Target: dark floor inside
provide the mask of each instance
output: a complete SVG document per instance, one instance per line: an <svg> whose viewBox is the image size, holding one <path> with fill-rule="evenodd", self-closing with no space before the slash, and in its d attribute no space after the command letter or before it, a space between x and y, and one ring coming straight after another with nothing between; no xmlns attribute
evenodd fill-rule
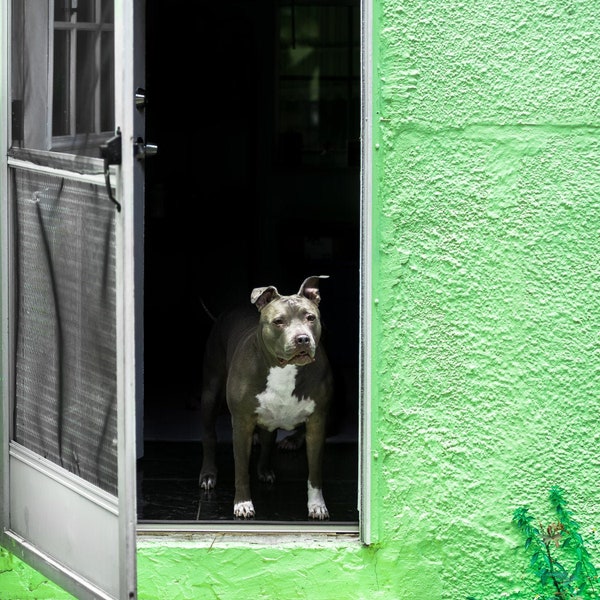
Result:
<svg viewBox="0 0 600 600"><path fill-rule="evenodd" d="M162 404L150 403L145 410L145 431L144 456L138 460L138 521L143 522L182 522L199 524L234 520L232 515L234 493L233 458L229 420L227 414L220 417L218 425L219 440L217 458L219 471L217 488L210 492L201 491L198 484L202 455L202 446L199 438L200 424L200 412L196 406L175 406L167 412ZM273 465L277 479L274 484L260 483L256 475L257 446L252 453L250 472L253 498L256 514L254 522L307 522L307 465L304 447L293 451L274 448ZM358 521L357 500L358 454L356 421L353 417L341 420L327 440L323 467L324 479L324 495L330 515L329 523L354 523ZM289 433L283 431L278 434L279 441Z"/></svg>

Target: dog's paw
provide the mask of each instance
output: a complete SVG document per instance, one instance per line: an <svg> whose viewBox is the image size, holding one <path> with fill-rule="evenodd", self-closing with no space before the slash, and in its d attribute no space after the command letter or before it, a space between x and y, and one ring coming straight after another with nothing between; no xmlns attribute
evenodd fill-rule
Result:
<svg viewBox="0 0 600 600"><path fill-rule="evenodd" d="M211 473L203 474L203 472L200 476L199 483L201 489L208 491L214 489L216 485L216 474Z"/></svg>
<svg viewBox="0 0 600 600"><path fill-rule="evenodd" d="M308 486L308 514L309 518L321 520L325 520L329 518L329 514L323 497L322 490L316 487L312 487L309 481Z"/></svg>
<svg viewBox="0 0 600 600"><path fill-rule="evenodd" d="M255 516L255 512L252 500L245 501L234 503L234 516L237 518L252 518Z"/></svg>
<svg viewBox="0 0 600 600"><path fill-rule="evenodd" d="M329 515L328 510L324 504L318 504L310 505L309 503L308 510L308 516L312 519L325 520L329 519Z"/></svg>
<svg viewBox="0 0 600 600"><path fill-rule="evenodd" d="M273 484L276 478L273 469L259 469L258 474L259 481L263 483Z"/></svg>

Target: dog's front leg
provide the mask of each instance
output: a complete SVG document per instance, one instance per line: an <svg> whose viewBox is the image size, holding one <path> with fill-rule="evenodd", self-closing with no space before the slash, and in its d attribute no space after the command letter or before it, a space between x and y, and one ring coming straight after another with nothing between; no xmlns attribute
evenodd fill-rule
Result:
<svg viewBox="0 0 600 600"><path fill-rule="evenodd" d="M237 418L232 415L232 428L235 474L234 516L238 518L251 518L255 516L255 512L250 491L249 466L253 434L255 426L255 421L245 418Z"/></svg>
<svg viewBox="0 0 600 600"><path fill-rule="evenodd" d="M326 420L324 415L317 414L313 414L306 424L306 446L308 465L308 514L309 518L324 520L329 518L329 514L323 497L322 484L322 467L325 442L325 430Z"/></svg>

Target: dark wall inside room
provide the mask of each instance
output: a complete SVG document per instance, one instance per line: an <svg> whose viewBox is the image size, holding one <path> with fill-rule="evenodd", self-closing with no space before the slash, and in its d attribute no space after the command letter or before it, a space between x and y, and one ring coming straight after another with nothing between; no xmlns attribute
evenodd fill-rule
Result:
<svg viewBox="0 0 600 600"><path fill-rule="evenodd" d="M215 314L236 302L249 302L251 288L273 284L283 293L295 293L306 276L319 274L331 275L322 285L322 311L327 331L328 350L335 365L340 367L344 387L357 387L359 268L359 168L354 153L356 140L350 140L346 164L313 164L289 152L278 123L282 100L279 92L281 65L278 6L270 1L249 1L210 5L204 3L147 1L147 141L158 145L158 154L146 162L145 298L145 402L163 401L166 390L184 397L192 396L198 385L204 340L211 323L202 304ZM288 80L302 88L303 78L291 75Z"/></svg>

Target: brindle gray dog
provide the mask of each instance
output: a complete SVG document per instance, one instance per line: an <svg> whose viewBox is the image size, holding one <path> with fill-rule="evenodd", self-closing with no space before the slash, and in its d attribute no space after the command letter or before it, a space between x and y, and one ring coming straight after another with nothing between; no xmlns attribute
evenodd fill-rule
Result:
<svg viewBox="0 0 600 600"><path fill-rule="evenodd" d="M322 464L326 431L326 421L333 390L333 381L328 358L320 342L321 334L319 280L328 276L311 276L304 281L297 294L282 297L274 286L253 289L250 302L259 310L227 313L217 320L208 338L204 361L201 406L203 460L200 477L200 487L206 491L215 487L217 475L215 460L217 401L221 390L225 388L227 403L231 414L235 468L234 517L251 519L255 514L249 483L249 463L254 431L258 430L261 448L258 463L259 480L270 483L276 480L269 459L278 428L292 430L304 422L306 429L306 447L308 462L308 517L315 519L327 519L329 515L322 493Z"/></svg>

